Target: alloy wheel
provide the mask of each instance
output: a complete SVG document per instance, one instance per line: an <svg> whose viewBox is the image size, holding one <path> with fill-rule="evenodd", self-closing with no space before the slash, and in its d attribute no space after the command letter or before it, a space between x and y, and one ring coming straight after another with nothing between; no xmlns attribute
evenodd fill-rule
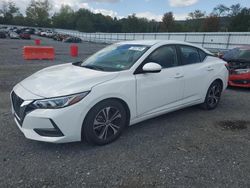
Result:
<svg viewBox="0 0 250 188"><path fill-rule="evenodd" d="M213 107L217 105L220 99L221 93L221 89L220 84L217 83L213 85L212 86L208 92L208 95L207 102L210 107Z"/></svg>
<svg viewBox="0 0 250 188"><path fill-rule="evenodd" d="M120 111L117 108L109 106L104 108L98 112L94 120L93 125L94 132L97 137L102 140L106 140L116 135L121 127L121 120L122 116Z"/></svg>

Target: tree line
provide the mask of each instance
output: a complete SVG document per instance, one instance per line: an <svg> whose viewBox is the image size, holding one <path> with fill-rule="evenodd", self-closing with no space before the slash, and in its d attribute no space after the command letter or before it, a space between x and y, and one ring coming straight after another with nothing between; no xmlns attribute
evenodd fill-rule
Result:
<svg viewBox="0 0 250 188"><path fill-rule="evenodd" d="M51 15L52 6L48 0L31 0L27 7L24 16L20 11L20 10L13 1L4 1L0 10L0 24L18 25L25 26L55 28L78 30L84 32L160 32L208 32L231 31L250 31L250 8L241 6L240 4L234 4L229 7L222 4L217 5L212 12L208 14L200 10L196 10L189 13L186 19L181 21L175 19L172 12L166 12L163 16L161 21L149 20L146 18L142 18L136 17L136 14L132 14L125 18L119 19L115 17L114 18L100 14L96 14L87 9L81 8L75 11L68 5L62 5L59 11Z"/></svg>

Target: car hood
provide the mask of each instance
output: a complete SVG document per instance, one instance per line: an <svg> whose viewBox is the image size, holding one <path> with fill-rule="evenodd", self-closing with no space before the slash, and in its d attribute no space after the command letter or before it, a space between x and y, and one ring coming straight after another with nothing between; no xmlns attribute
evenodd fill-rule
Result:
<svg viewBox="0 0 250 188"><path fill-rule="evenodd" d="M229 66L230 70L242 69L246 69L250 68L250 61L242 61L238 60L240 61L234 60L229 60L231 61L227 61Z"/></svg>
<svg viewBox="0 0 250 188"><path fill-rule="evenodd" d="M20 84L27 90L32 93L41 97L47 98L54 97L63 96L81 92L90 91L92 87L98 84L105 82L114 78L120 73L116 72L106 72L89 69L73 65L70 63L67 64L59 65L46 68L39 71L27 78L23 80Z"/></svg>

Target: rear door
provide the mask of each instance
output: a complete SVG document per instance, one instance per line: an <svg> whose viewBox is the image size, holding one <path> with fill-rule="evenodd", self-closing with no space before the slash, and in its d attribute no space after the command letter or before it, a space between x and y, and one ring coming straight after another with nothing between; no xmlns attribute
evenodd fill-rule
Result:
<svg viewBox="0 0 250 188"><path fill-rule="evenodd" d="M207 56L205 52L198 48L186 45L178 45L178 49L181 59L183 66L183 76L185 77L184 82L183 99L183 103L195 102L196 101L200 100L203 96L204 90L207 86L206 87L207 80L209 80L212 75L213 70L214 71L213 67L209 63L205 63L206 56Z"/></svg>

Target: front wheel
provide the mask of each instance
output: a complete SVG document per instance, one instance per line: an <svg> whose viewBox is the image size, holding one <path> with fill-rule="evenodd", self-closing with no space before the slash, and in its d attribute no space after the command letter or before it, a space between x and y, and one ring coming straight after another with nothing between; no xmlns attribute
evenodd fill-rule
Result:
<svg viewBox="0 0 250 188"><path fill-rule="evenodd" d="M126 111L123 106L119 101L115 100L104 100L96 105L91 109L87 115L83 125L83 136L86 141L93 144L98 145L104 145L109 143L117 139L120 135L122 131L125 127L127 122L127 116Z"/></svg>
<svg viewBox="0 0 250 188"><path fill-rule="evenodd" d="M205 100L203 104L202 105L203 108L207 110L211 110L215 109L218 105L221 97L222 87L221 83L218 81L216 81L212 83L209 88L207 92Z"/></svg>

